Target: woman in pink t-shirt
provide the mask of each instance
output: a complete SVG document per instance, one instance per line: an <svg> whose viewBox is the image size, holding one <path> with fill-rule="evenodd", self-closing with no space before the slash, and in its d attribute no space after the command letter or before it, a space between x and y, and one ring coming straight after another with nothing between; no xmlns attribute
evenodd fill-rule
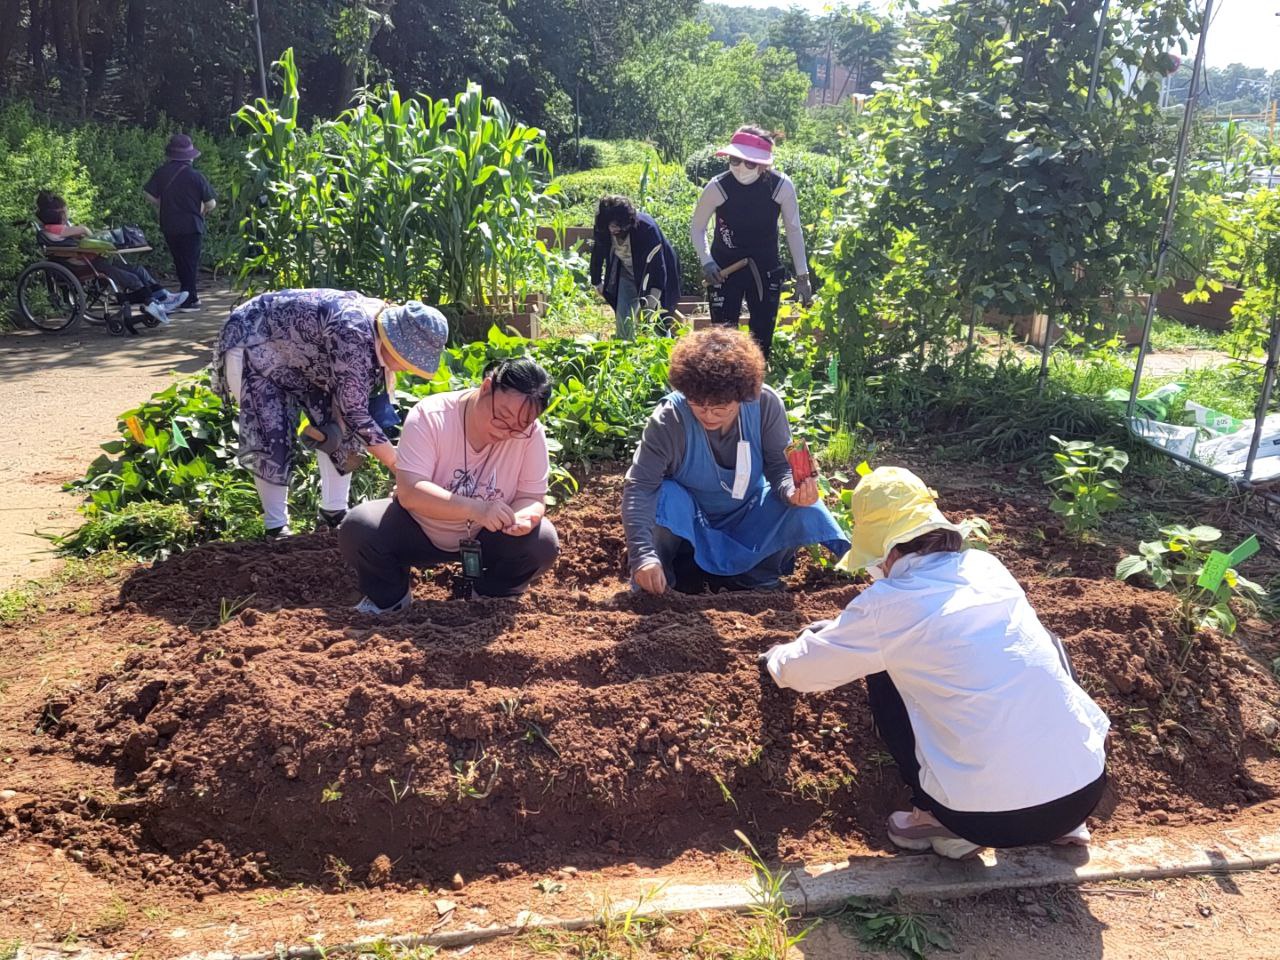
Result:
<svg viewBox="0 0 1280 960"><path fill-rule="evenodd" d="M350 511L337 533L342 553L356 571L364 597L355 609L377 615L402 610L411 603L411 570L455 560L463 561L463 594L490 597L516 596L556 561L559 543L553 525L544 518L549 466L545 432L538 419L550 400L553 384L545 371L527 356L491 363L479 388L429 396L420 401L406 418L397 449L396 490L393 498L366 502Z"/></svg>

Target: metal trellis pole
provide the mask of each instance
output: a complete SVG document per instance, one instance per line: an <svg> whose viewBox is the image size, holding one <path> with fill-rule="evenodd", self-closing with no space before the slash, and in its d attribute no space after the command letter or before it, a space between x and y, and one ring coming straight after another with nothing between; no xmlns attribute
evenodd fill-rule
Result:
<svg viewBox="0 0 1280 960"><path fill-rule="evenodd" d="M1125 416L1131 419L1134 415L1144 363L1149 349L1151 332L1154 320L1157 295L1171 238L1181 182L1183 177L1191 126L1198 97L1198 83L1204 62L1207 33L1211 22L1214 0L1205 0L1200 33L1179 136L1172 184L1158 249L1156 266L1148 301L1141 340Z"/></svg>
<svg viewBox="0 0 1280 960"><path fill-rule="evenodd" d="M1277 364L1280 359L1280 314L1277 310L1277 299L1280 299L1279 290L1273 300L1271 325L1264 378L1256 411L1253 433L1243 476L1246 482L1251 481L1270 400L1277 374Z"/></svg>

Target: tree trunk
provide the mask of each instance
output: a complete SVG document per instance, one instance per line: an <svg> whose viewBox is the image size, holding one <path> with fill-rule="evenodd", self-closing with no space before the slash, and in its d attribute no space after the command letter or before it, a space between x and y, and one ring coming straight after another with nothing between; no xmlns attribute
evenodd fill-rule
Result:
<svg viewBox="0 0 1280 960"><path fill-rule="evenodd" d="M19 23L21 12L21 0L0 0L0 75L9 76L6 66L9 56L16 44L19 33Z"/></svg>
<svg viewBox="0 0 1280 960"><path fill-rule="evenodd" d="M70 33L70 43L74 75L72 87L79 116L82 121L87 120L86 64L84 34L89 4L88 0L70 0L70 17L67 25Z"/></svg>
<svg viewBox="0 0 1280 960"><path fill-rule="evenodd" d="M47 77L45 60L43 51L48 27L48 7L41 4L41 0L29 0L29 22L27 42L28 48L28 57L37 81L42 88L46 84Z"/></svg>

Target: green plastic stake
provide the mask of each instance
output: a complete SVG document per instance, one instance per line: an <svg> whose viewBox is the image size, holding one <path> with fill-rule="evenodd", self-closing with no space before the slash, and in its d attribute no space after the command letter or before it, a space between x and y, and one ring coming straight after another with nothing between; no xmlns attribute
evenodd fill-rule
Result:
<svg viewBox="0 0 1280 960"><path fill-rule="evenodd" d="M1197 585L1206 590L1215 591L1219 588L1227 570L1237 565L1257 553L1260 548L1256 535L1246 540L1231 552L1212 551L1206 561L1201 575L1197 581Z"/></svg>

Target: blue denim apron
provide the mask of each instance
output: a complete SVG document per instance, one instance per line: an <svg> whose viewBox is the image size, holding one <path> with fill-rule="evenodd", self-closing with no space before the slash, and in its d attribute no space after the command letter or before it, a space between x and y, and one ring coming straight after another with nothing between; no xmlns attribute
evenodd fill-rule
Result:
<svg viewBox="0 0 1280 960"><path fill-rule="evenodd" d="M838 556L849 550L849 543L824 503L803 507L790 506L774 494L763 473L760 400L740 404L739 419L740 438L750 445L751 465L745 498L736 501L731 494L736 470L723 468L716 462L706 433L679 392L667 395L677 407L685 433L685 456L673 478L664 480L659 491L655 521L693 544L696 565L706 572L720 576L735 576L748 572L773 553L810 544L822 544Z"/></svg>

